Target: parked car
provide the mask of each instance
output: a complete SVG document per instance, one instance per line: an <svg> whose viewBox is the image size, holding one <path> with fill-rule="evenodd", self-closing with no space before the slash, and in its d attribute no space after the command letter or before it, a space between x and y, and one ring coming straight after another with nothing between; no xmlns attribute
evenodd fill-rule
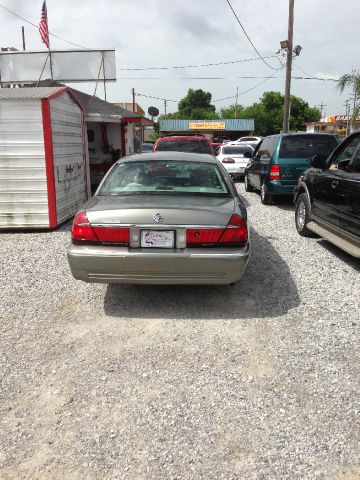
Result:
<svg viewBox="0 0 360 480"><path fill-rule="evenodd" d="M213 142L216 143L222 143L220 144L226 143L232 140L227 136L225 135L216 135L216 133L213 137Z"/></svg>
<svg viewBox="0 0 360 480"><path fill-rule="evenodd" d="M68 260L73 276L77 279L88 282L144 284L231 284L241 279L248 263L250 251L246 208L227 172L213 156L207 155L173 152L157 152L125 157L117 162L103 180L95 194L76 216L73 223L71 244L68 250Z"/></svg>
<svg viewBox="0 0 360 480"><path fill-rule="evenodd" d="M195 153L206 154L214 155L214 152L207 138L201 135L175 135L171 136L164 136L157 139L153 147L153 151L174 151Z"/></svg>
<svg viewBox="0 0 360 480"><path fill-rule="evenodd" d="M241 137L234 142L237 143L244 143L250 145L252 145L254 148L262 139L262 137L248 136L244 136L246 137Z"/></svg>
<svg viewBox="0 0 360 480"><path fill-rule="evenodd" d="M261 200L263 204L270 204L279 195L292 197L299 178L309 166L309 162L312 157L317 154L328 156L338 144L336 136L327 134L318 134L303 133L299 134L284 134L268 136L263 139L256 148L245 170L245 191L259 190L261 193Z"/></svg>
<svg viewBox="0 0 360 480"><path fill-rule="evenodd" d="M143 143L142 144L142 150L143 154L145 152L151 152L153 148L153 144L149 142L145 142Z"/></svg>
<svg viewBox="0 0 360 480"><path fill-rule="evenodd" d="M334 244L355 257L360 258L360 132L356 132L343 141L328 158L316 154L311 161L311 166L300 179L295 191L294 201L296 206L295 221L298 233L303 236L310 236L316 234Z"/></svg>
<svg viewBox="0 0 360 480"><path fill-rule="evenodd" d="M215 151L217 158L223 165L231 176L232 178L236 179L243 178L244 176L245 169L248 163L248 157L251 156L254 151L253 147L246 145L231 145L228 144L221 146Z"/></svg>
<svg viewBox="0 0 360 480"><path fill-rule="evenodd" d="M216 154L217 148L223 145L223 143L213 142L210 143L210 144L212 147L215 153L216 156Z"/></svg>

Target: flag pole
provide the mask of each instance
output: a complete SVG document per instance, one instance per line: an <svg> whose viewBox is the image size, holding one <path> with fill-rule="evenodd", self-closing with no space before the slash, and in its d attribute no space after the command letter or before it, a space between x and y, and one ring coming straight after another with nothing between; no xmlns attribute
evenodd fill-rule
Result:
<svg viewBox="0 0 360 480"><path fill-rule="evenodd" d="M51 52L50 38L49 29L49 24L48 20L47 7L46 9L47 22L48 34L48 42L49 46L48 48L49 52L50 68L51 76L51 80L53 80L53 68Z"/></svg>

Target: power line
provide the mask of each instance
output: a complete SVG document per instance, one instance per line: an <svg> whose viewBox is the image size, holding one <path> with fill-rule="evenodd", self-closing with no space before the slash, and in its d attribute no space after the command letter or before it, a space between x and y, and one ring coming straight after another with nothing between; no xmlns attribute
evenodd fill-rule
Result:
<svg viewBox="0 0 360 480"><path fill-rule="evenodd" d="M338 79L332 78L326 78L316 77L310 74L297 65L293 64L293 68L294 67L306 75L306 77L294 77L292 78L301 79L312 79L316 80L329 81L338 82Z"/></svg>
<svg viewBox="0 0 360 480"><path fill-rule="evenodd" d="M117 77L118 80L179 80L222 80L245 79L265 79L265 80L270 78L279 79L284 78L277 76L278 77L273 76L269 77L261 76L228 76L224 77ZM337 82L337 79L329 78L311 77L297 76L293 76L292 79L299 80L314 80L326 82Z"/></svg>
<svg viewBox="0 0 360 480"><path fill-rule="evenodd" d="M242 63L261 60L258 58L251 58L249 59L235 60L223 62L203 64L193 65L173 66L155 67L133 68L121 68L115 69L118 71L136 71L159 70L180 69L191 68L195 68L208 67L224 65ZM263 58L277 58L276 55L272 55Z"/></svg>
<svg viewBox="0 0 360 480"><path fill-rule="evenodd" d="M1 8L14 15L20 19L38 29L38 25L37 25L21 16L20 15L4 6L5 5L0 4L0 8ZM50 32L49 31L49 35L51 35L53 37L63 41L71 45L78 47L82 49L88 49L88 48L69 41L65 39Z"/></svg>
<svg viewBox="0 0 360 480"><path fill-rule="evenodd" d="M267 66L273 70L277 70L269 64L265 59L267 57L263 57L257 49L249 36L246 31L237 15L232 6L229 0L226 0L226 2L227 2L242 30L251 45L256 53L257 53L259 57Z"/></svg>
<svg viewBox="0 0 360 480"><path fill-rule="evenodd" d="M136 95L148 98L157 99L157 100L173 102L178 103L179 101L180 100L175 100L162 98L154 96L146 95L147 94L137 93L136 91Z"/></svg>

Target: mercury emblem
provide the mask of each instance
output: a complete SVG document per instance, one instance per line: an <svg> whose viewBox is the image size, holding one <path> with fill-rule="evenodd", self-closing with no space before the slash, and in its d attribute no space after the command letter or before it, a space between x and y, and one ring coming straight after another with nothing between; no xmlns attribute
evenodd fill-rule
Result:
<svg viewBox="0 0 360 480"><path fill-rule="evenodd" d="M153 218L155 222L159 223L163 221L163 216L159 213L157 213L153 215Z"/></svg>

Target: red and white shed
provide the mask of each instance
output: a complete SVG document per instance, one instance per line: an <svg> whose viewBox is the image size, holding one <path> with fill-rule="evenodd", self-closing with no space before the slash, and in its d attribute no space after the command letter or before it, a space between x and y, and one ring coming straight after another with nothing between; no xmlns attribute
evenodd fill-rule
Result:
<svg viewBox="0 0 360 480"><path fill-rule="evenodd" d="M82 107L70 90L65 87L33 87L28 88L0 88L0 229L9 228L54 228L72 216L89 197L89 172L84 114Z"/></svg>

